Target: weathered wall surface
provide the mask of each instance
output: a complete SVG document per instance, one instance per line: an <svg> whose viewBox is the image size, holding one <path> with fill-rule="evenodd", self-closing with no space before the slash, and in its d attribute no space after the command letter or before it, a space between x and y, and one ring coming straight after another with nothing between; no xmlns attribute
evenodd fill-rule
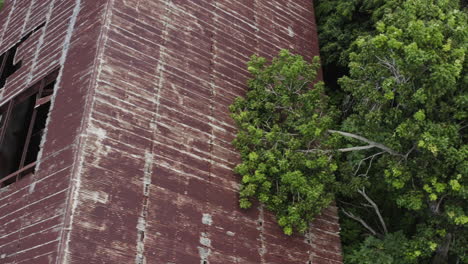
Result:
<svg viewBox="0 0 468 264"><path fill-rule="evenodd" d="M341 263L336 208L332 207L314 222L307 237L288 237L282 234L272 215L258 206L250 210L239 210L237 202L238 177L231 172L239 157L230 144L236 131L226 109L234 98L245 93L247 74L245 64L254 52L270 58L281 48L289 48L309 58L318 53L312 3L308 0L209 0L8 0L0 14L0 54L16 43L28 32L42 23L47 23L19 48L24 66L10 78L0 95L0 105L31 85L57 67L61 68L37 174L0 190L0 263L270 263Z"/></svg>
<svg viewBox="0 0 468 264"><path fill-rule="evenodd" d="M0 264L20 263L31 264L56 263L57 253L64 241L63 225L65 221L70 192L72 172L76 170L74 161L82 135L83 119L89 95L88 91L94 79L97 49L97 40L102 29L101 25L104 1L86 0L6 0L4 7L0 12L0 55L19 42L22 37L44 22L44 26L19 47L16 60L23 59L23 66L7 80L5 87L0 92L0 104L4 104L14 96L23 91L58 67L60 71L56 88L56 95L52 102L47 131L36 174L22 179L16 183L0 189Z"/></svg>
<svg viewBox="0 0 468 264"><path fill-rule="evenodd" d="M183 0L110 0L106 6L105 23L98 68L97 83L92 102L83 155L78 166L80 187L74 196L70 237L63 259L70 263L297 263L341 263L336 207L329 208L313 225L309 237L288 237L282 234L271 214L259 207L247 211L238 209L236 192L239 178L231 172L239 157L230 144L236 130L228 114L228 106L236 96L244 95L248 76L245 65L250 55L257 53L270 57L281 48L289 48L311 59L318 51L312 1L304 0L187 1Z"/></svg>

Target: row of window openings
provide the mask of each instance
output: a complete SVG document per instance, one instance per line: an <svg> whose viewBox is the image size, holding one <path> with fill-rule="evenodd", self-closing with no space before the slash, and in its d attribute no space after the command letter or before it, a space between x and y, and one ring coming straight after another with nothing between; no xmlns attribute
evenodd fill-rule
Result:
<svg viewBox="0 0 468 264"><path fill-rule="evenodd" d="M0 188L16 182L26 175L34 173L43 134L45 129L50 106L50 102L54 89L55 81L58 74L58 70L56 70L21 94L0 107Z"/></svg>
<svg viewBox="0 0 468 264"><path fill-rule="evenodd" d="M29 174L34 173L36 162L40 148L40 144L45 127L50 106L50 99L53 93L56 78L58 74L58 69L50 74L27 90L23 93L17 96L0 106L0 188L16 182L21 178ZM17 43L0 56L0 89L4 88L8 78L21 68L22 61L15 63L15 57L18 52L18 48L35 32L44 27L43 23L27 34Z"/></svg>

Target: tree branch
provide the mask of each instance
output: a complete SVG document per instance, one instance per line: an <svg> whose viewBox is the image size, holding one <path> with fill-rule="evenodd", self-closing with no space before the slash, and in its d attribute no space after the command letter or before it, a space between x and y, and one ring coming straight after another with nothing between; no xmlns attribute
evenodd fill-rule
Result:
<svg viewBox="0 0 468 264"><path fill-rule="evenodd" d="M358 190L358 193L362 195L369 203L372 206L376 213L379 219L384 231L385 236L388 232L385 222L376 203L365 193L365 188Z"/></svg>
<svg viewBox="0 0 468 264"><path fill-rule="evenodd" d="M396 156L400 156L404 157L405 156L384 145L380 143L372 141L368 139L358 135L346 132L334 130L328 130L329 133L334 133L339 134L343 136L353 138L358 140L369 144L369 146L375 147L385 151L386 152L392 155Z"/></svg>
<svg viewBox="0 0 468 264"><path fill-rule="evenodd" d="M394 58L392 58L392 61L390 61L386 58L387 59L381 59L381 58L377 56L375 57L379 60L380 64L386 68L392 73L396 80L398 84L406 83L410 80L409 76L407 79L404 75L403 76L400 72Z"/></svg>
<svg viewBox="0 0 468 264"><path fill-rule="evenodd" d="M375 236L379 236L379 234L371 227L360 217L355 215L350 212L345 211L347 210L341 209L344 214L354 220L358 222L363 226Z"/></svg>
<svg viewBox="0 0 468 264"><path fill-rule="evenodd" d="M360 146L347 148L339 149L336 151L343 152L347 152L363 150L373 148L375 147L372 145L367 145L365 146Z"/></svg>
<svg viewBox="0 0 468 264"><path fill-rule="evenodd" d="M331 151L331 150L315 149L310 149L306 150L297 150L297 152L306 153L330 153Z"/></svg>

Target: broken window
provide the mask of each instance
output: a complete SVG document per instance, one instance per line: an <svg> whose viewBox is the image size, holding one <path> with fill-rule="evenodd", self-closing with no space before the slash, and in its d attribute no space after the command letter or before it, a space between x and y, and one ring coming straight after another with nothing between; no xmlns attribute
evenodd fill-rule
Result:
<svg viewBox="0 0 468 264"><path fill-rule="evenodd" d="M45 128L50 106L50 102L54 89L55 81L58 74L58 70L56 70L18 96L0 106L0 188L18 181L21 177L34 172L42 138Z"/></svg>
<svg viewBox="0 0 468 264"><path fill-rule="evenodd" d="M15 56L17 52L19 46L24 42L35 32L42 28L45 24L46 23L43 23L30 32L22 38L19 42L4 53L4 54L0 55L0 89L4 87L5 84L8 77L12 75L21 67L22 63L22 61L20 61L15 64Z"/></svg>

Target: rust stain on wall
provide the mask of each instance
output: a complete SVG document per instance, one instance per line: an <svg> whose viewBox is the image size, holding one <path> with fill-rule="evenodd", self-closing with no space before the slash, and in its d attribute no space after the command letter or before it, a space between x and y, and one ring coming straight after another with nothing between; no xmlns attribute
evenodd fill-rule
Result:
<svg viewBox="0 0 468 264"><path fill-rule="evenodd" d="M333 206L325 210L312 225L307 236L284 236L273 215L258 205L249 210L240 210L237 203L238 177L231 171L240 158L231 143L236 130L227 110L235 97L245 94L248 75L245 65L253 53L270 58L282 48L288 48L310 60L318 51L313 5L309 0L194 1L174 0L7 0L0 16L0 55L12 47L26 34L44 22L43 27L20 46L18 55L24 61L23 66L9 78L0 93L0 105L7 102L58 67L60 68L36 172L0 190L0 263L134 263L138 264L163 263L276 263L280 264L297 263L342 263L337 209Z"/></svg>

